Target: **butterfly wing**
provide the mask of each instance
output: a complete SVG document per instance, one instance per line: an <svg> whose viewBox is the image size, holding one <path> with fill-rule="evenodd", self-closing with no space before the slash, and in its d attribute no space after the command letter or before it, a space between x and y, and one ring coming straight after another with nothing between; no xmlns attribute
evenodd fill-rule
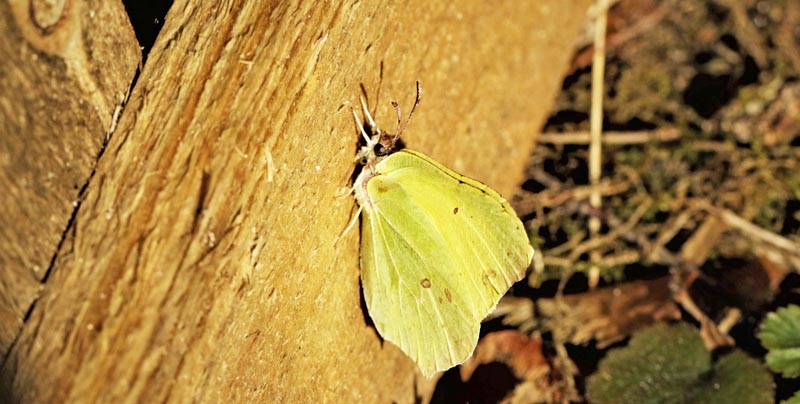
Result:
<svg viewBox="0 0 800 404"><path fill-rule="evenodd" d="M455 173L420 153L406 149L393 154L378 162L373 176L366 181L367 202L362 203L364 214L362 224L361 270L362 284L369 312L380 334L397 345L416 362L424 374L429 377L437 371L444 370L463 362L472 354L477 342L481 320L493 310L499 299L512 284L523 277L533 253L523 226L513 210L503 198L485 185Z"/></svg>

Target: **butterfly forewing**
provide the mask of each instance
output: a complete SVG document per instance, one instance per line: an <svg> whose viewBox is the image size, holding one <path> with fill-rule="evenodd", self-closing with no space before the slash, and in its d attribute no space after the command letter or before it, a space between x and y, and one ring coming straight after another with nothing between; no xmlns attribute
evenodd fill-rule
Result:
<svg viewBox="0 0 800 404"><path fill-rule="evenodd" d="M364 213L362 225L362 282L369 313L381 335L398 346L415 361L426 376L459 364L470 356L477 342L481 320L494 309L499 299L513 283L523 277L533 253L521 222L505 200L483 184L459 175L418 152L402 150L379 161L366 185L369 203L363 203Z"/></svg>

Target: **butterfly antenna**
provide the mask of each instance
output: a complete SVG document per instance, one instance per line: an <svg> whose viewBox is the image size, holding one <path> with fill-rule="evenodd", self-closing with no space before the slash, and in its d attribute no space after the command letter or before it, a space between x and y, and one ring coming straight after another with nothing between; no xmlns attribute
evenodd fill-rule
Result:
<svg viewBox="0 0 800 404"><path fill-rule="evenodd" d="M422 93L422 92L419 80L416 83L416 89L417 89L415 101L408 116L402 126L402 128L400 124L400 111L399 107L396 102L392 102L392 103L396 110L398 115L398 127L397 132L394 138L395 142L407 127L416 108L420 102Z"/></svg>
<svg viewBox="0 0 800 404"><path fill-rule="evenodd" d="M379 82L375 98L375 102L374 105L375 111L373 111L373 114L377 114L377 108L379 104L380 106L380 97L382 85L382 83L384 75L384 61L382 60L380 61L379 76Z"/></svg>
<svg viewBox="0 0 800 404"><path fill-rule="evenodd" d="M397 124L395 134L395 140L399 137L402 132L401 123L402 119L401 118L401 110L397 102L395 101L391 101L392 106L393 106L396 111L397 119Z"/></svg>

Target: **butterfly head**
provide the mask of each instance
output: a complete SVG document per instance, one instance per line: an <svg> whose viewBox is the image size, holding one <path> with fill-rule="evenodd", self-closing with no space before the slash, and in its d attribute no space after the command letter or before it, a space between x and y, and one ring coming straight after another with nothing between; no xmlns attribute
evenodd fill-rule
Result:
<svg viewBox="0 0 800 404"><path fill-rule="evenodd" d="M401 115L401 111L398 104L394 101L391 102L397 113L397 128L395 134L386 133L377 126L367 107L363 96L361 99L362 112L365 118L365 122L363 124L354 110L353 113L356 124L363 138L364 142L356 156L356 161L365 166L373 166L379 159L405 147L400 137L410 121L412 115L421 99L421 88L418 80L416 83L417 92L415 102L405 122L402 122Z"/></svg>

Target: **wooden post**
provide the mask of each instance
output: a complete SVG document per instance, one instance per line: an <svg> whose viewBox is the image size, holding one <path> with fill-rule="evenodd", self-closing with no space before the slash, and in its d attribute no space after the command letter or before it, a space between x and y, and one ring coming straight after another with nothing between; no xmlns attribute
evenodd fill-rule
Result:
<svg viewBox="0 0 800 404"><path fill-rule="evenodd" d="M115 115L124 101L139 63L140 55L132 27L120 2L91 1L33 2L12 0L0 2L0 148L0 356L4 358L19 333L24 318L39 294L73 213L80 202L81 193L92 173L102 146L114 123Z"/></svg>
<svg viewBox="0 0 800 404"><path fill-rule="evenodd" d="M404 136L406 144L509 195L519 183L535 137L558 89L588 4L586 0L514 3L429 1L420 3L287 1L283 2L210 2L179 0L174 5L85 192L44 285L3 364L0 393L18 402L412 402L417 394L428 400L433 384L417 375L415 365L391 344L382 342L365 317L359 300L357 230L334 243L355 211L353 198L336 196L350 181L358 138L350 115L364 85L380 125L390 128L395 124L391 98L408 110L414 98L414 81L422 81L423 100ZM0 5L4 21L15 19Z"/></svg>

